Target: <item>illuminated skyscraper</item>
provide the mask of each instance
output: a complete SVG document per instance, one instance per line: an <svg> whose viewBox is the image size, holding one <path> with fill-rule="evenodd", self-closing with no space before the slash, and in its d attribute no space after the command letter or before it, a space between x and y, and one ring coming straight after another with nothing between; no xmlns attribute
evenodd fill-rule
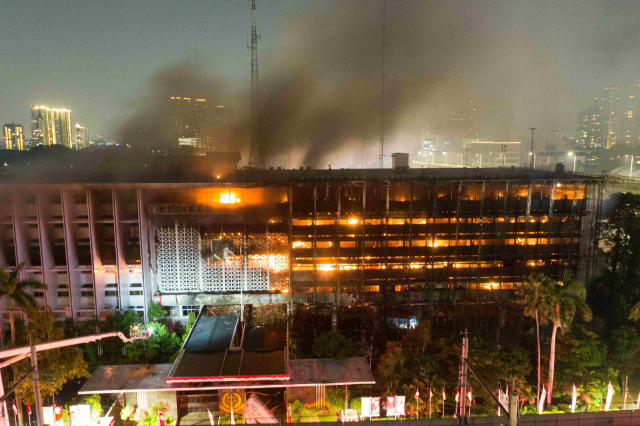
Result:
<svg viewBox="0 0 640 426"><path fill-rule="evenodd" d="M611 148L612 146L620 144L620 128L621 106L621 91L617 86L611 85L602 91L600 98L604 115L604 127L605 148Z"/></svg>
<svg viewBox="0 0 640 426"><path fill-rule="evenodd" d="M621 143L630 146L640 146L640 84L636 84L631 86L629 90L624 94L623 99L620 132Z"/></svg>
<svg viewBox="0 0 640 426"><path fill-rule="evenodd" d="M90 145L89 129L79 124L75 124L75 134L73 148L76 149L81 149L86 148Z"/></svg>
<svg viewBox="0 0 640 426"><path fill-rule="evenodd" d="M202 146L202 131L210 119L211 113L206 99L199 98L179 97L171 97L171 116L174 138L178 141L178 145L186 145L196 147Z"/></svg>
<svg viewBox="0 0 640 426"><path fill-rule="evenodd" d="M12 124L5 124L3 127L3 131L5 144L5 148L8 149L18 150L20 151L24 150L24 137L23 126L20 124L10 123Z"/></svg>
<svg viewBox="0 0 640 426"><path fill-rule="evenodd" d="M613 85L606 87L595 96L593 106L579 115L578 123L577 140L580 146L584 148L610 148L616 145L640 146L640 122L639 118L640 102L640 85L636 84L629 87L620 88Z"/></svg>
<svg viewBox="0 0 640 426"><path fill-rule="evenodd" d="M32 140L39 144L47 146L57 144L72 148L72 135L70 121L70 109L64 108L51 108L43 105L37 106L31 105L31 116Z"/></svg>

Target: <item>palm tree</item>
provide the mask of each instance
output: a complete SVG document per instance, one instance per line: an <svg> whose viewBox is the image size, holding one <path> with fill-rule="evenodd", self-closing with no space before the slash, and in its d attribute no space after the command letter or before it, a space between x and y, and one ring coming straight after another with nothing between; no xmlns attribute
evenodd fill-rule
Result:
<svg viewBox="0 0 640 426"><path fill-rule="evenodd" d="M540 397L541 367L540 322L547 322L549 307L549 296L555 282L552 279L541 273L536 274L531 273L524 281L521 287L518 288L516 292L522 305L524 305L524 315L534 318L536 322L538 360L537 369L537 386L536 391L537 393L536 402L538 402Z"/></svg>
<svg viewBox="0 0 640 426"><path fill-rule="evenodd" d="M4 296L8 296L8 304L10 316L11 338L15 343L15 317L13 309L14 304L23 309L34 308L37 304L33 296L27 292L27 288L42 289L46 289L46 285L39 281L30 279L28 280L20 280L20 274L24 267L24 263L20 263L13 271L8 272L0 267L0 297Z"/></svg>
<svg viewBox="0 0 640 426"><path fill-rule="evenodd" d="M547 404L551 405L553 386L554 374L557 330L561 330L563 332L570 328L572 322L577 312L581 311L585 320L590 321L592 317L592 313L590 308L586 302L586 290L584 284L574 279L567 273L562 284L559 283L552 288L549 301L552 308L549 314L549 318L553 324L551 340L549 368Z"/></svg>

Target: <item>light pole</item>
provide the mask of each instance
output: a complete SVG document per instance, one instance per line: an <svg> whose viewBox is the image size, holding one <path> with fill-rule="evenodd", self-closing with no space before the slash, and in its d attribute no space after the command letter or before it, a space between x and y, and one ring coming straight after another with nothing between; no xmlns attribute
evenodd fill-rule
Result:
<svg viewBox="0 0 640 426"><path fill-rule="evenodd" d="M573 171L575 174L576 168L576 161L577 157L574 152L569 152L568 155L569 157L573 157Z"/></svg>
<svg viewBox="0 0 640 426"><path fill-rule="evenodd" d="M534 147L534 132L536 128L530 128L531 132L531 151L530 155L531 155L530 163L532 170L535 166L535 162Z"/></svg>
<svg viewBox="0 0 640 426"><path fill-rule="evenodd" d="M632 176L633 165L634 159L634 155L632 154L631 156L630 154L631 159L629 175L630 179ZM624 156L629 156L628 154Z"/></svg>

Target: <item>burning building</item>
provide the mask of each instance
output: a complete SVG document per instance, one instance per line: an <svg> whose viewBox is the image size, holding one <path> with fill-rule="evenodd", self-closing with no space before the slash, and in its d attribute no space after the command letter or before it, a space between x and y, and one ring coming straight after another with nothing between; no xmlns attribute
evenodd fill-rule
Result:
<svg viewBox="0 0 640 426"><path fill-rule="evenodd" d="M109 175L97 167L71 169L67 166L41 174L35 165L0 175L0 266L9 270L24 262L25 275L47 283L47 290L34 292L37 302L51 307L59 316L80 319L102 317L114 310L132 309L144 313L152 299L169 308L173 317L183 318L203 305L249 303L372 304L392 298L398 303L436 304L447 300L479 300L513 289L530 272L542 272L559 280L568 272L585 279L595 259L599 179L585 175L514 168L455 169L237 170L225 162L208 167L145 169Z"/></svg>

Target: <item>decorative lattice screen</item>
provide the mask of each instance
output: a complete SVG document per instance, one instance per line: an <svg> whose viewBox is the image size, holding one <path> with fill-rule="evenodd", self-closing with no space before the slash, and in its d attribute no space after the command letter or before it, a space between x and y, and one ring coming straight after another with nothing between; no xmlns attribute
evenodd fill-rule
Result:
<svg viewBox="0 0 640 426"><path fill-rule="evenodd" d="M211 243L214 236L202 236L197 225L176 223L172 226L155 226L156 244L156 259L160 292L222 292L253 291L283 290L288 288L288 237L284 234L256 234L225 236L226 240L232 242L234 254L221 261L214 261L210 253Z"/></svg>

